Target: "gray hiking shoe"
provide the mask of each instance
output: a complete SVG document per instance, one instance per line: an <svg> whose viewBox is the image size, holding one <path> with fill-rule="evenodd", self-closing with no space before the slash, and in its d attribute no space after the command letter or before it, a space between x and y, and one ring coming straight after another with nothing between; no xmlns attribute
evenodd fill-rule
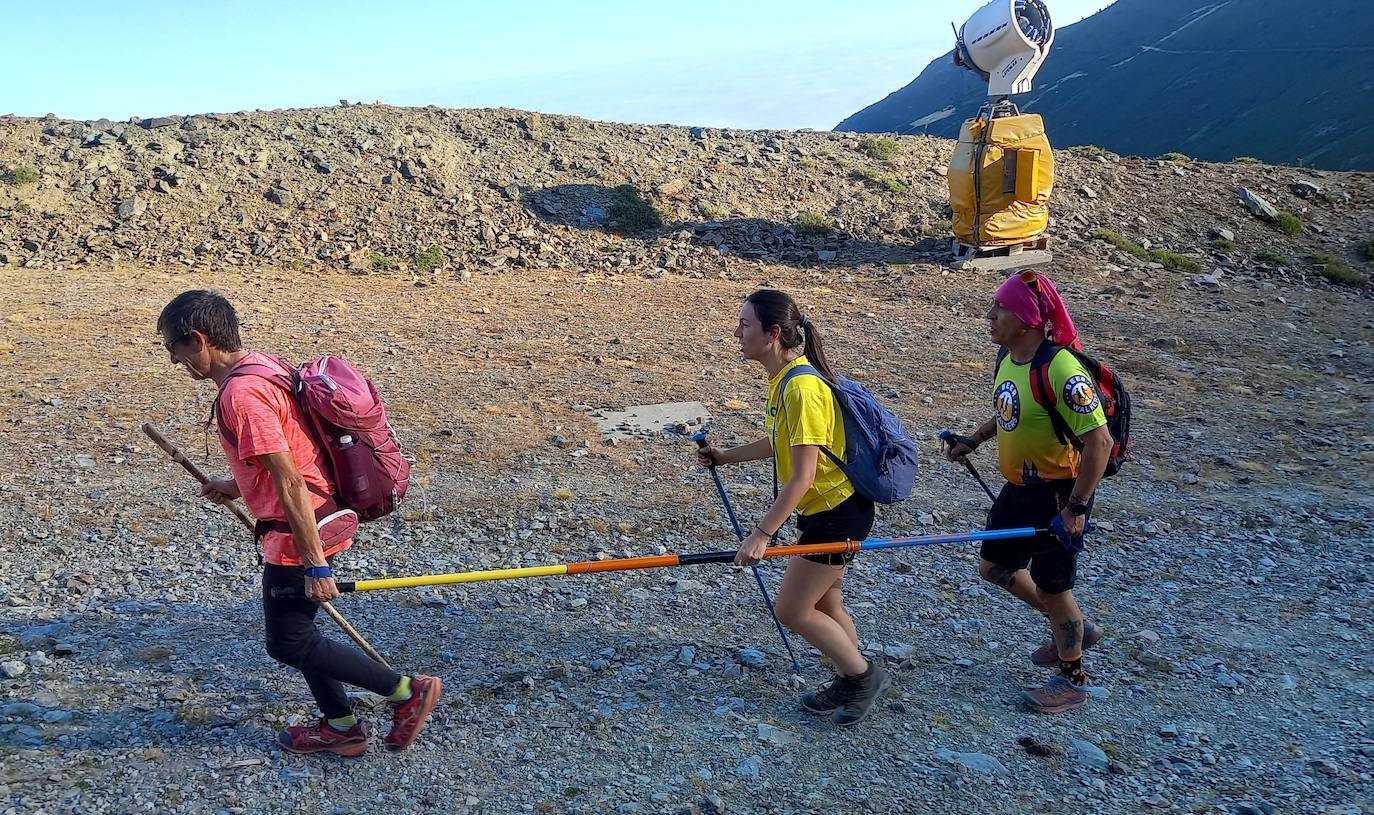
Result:
<svg viewBox="0 0 1374 815"><path fill-rule="evenodd" d="M890 677L882 665L876 661L871 661L869 669L863 674L845 678L847 692L839 701L838 707L832 715L832 721L841 727L852 725L862 720L870 713L877 701L890 687Z"/></svg>
<svg viewBox="0 0 1374 815"><path fill-rule="evenodd" d="M1052 638L1031 653L1031 660L1036 666L1053 668L1059 665L1059 654L1056 641ZM1082 648L1085 651L1097 644L1103 638L1103 629L1098 625L1085 621Z"/></svg>
<svg viewBox="0 0 1374 815"><path fill-rule="evenodd" d="M836 675L826 682L821 684L815 691L808 691L802 694L800 698L801 707L808 712L819 715L830 715L839 705L841 700L847 693L844 687L847 681L846 677Z"/></svg>

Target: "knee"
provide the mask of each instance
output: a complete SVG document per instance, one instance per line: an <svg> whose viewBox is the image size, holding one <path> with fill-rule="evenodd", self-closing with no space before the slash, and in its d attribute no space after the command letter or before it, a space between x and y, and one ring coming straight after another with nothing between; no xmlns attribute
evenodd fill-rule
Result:
<svg viewBox="0 0 1374 815"><path fill-rule="evenodd" d="M790 630L800 633L799 629L804 628L812 610L788 603L779 603L775 609L779 621Z"/></svg>
<svg viewBox="0 0 1374 815"><path fill-rule="evenodd" d="M274 636L268 635L265 644L267 653L273 660L291 667L301 667L313 645L313 639L310 635L298 636Z"/></svg>
<svg viewBox="0 0 1374 815"><path fill-rule="evenodd" d="M1074 606L1072 591L1068 589L1057 591L1050 591L1037 585L1035 590L1037 599L1045 609L1051 612L1072 610Z"/></svg>

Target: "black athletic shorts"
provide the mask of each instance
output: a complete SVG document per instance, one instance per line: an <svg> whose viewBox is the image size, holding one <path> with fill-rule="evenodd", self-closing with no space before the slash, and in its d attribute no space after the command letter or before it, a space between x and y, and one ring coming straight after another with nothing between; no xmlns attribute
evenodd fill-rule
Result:
<svg viewBox="0 0 1374 815"><path fill-rule="evenodd" d="M1052 532L1047 531L1032 537L982 542L981 558L1009 570L1029 569L1033 582L1045 593L1056 594L1071 590L1075 585L1077 553L1069 550ZM1030 527L1048 529L1052 520L1065 506L1073 488L1074 480L1058 480L1028 485L1005 484L988 514L987 529L1003 529Z"/></svg>
<svg viewBox="0 0 1374 815"><path fill-rule="evenodd" d="M796 524L799 532L798 545L866 539L871 531L875 520L875 507L873 501L856 493L831 509L807 515L799 515ZM804 555L804 559L831 566L847 566L854 558L854 553L838 554Z"/></svg>

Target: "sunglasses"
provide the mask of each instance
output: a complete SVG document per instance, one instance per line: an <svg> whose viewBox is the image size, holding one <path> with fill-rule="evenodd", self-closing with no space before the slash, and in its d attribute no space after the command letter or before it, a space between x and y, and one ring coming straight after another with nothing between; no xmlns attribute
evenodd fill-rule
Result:
<svg viewBox="0 0 1374 815"><path fill-rule="evenodd" d="M189 338L191 334L183 334L173 339L165 341L163 345L166 351L170 354L175 346Z"/></svg>

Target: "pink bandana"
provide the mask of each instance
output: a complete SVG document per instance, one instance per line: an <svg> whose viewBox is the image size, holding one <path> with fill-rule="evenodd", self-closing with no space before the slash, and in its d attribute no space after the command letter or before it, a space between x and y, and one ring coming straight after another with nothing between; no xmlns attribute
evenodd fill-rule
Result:
<svg viewBox="0 0 1374 815"><path fill-rule="evenodd" d="M1011 275L997 290L994 299L1008 309L1032 329L1047 327L1049 340L1057 345L1078 348L1077 330L1055 286L1048 277L1029 271Z"/></svg>

